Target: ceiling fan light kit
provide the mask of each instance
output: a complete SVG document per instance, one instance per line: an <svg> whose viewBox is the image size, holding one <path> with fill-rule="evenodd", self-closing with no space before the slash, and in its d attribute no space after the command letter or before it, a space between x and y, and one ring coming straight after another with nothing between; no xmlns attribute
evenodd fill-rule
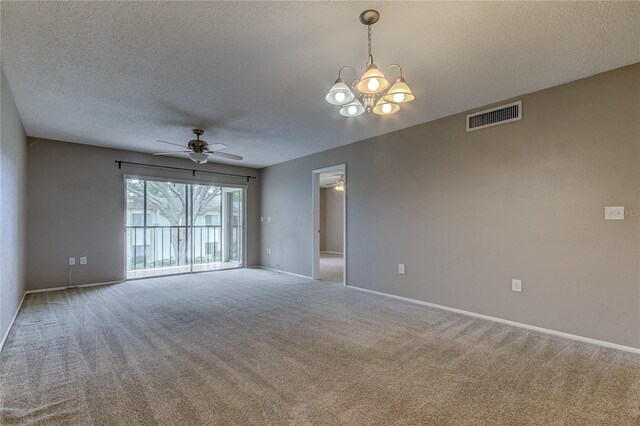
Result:
<svg viewBox="0 0 640 426"><path fill-rule="evenodd" d="M208 160L208 154L207 154L203 152L192 152L188 154L188 155L190 159L198 164L203 164L207 162Z"/></svg>
<svg viewBox="0 0 640 426"><path fill-rule="evenodd" d="M393 86L381 70L374 64L371 46L371 26L379 20L380 15L378 11L370 9L360 13L360 22L368 27L368 52L367 69L359 79L353 67L343 66L338 73L338 77L326 96L324 100L333 105L340 106L339 114L346 117L355 117L361 115L365 112L372 112L379 115L391 115L400 110L400 104L413 101L415 97L412 93L403 76L401 67L397 64L391 64L385 68L385 72L395 66L400 74ZM356 76L349 88L342 77L342 72L346 69L351 70ZM358 93L353 93L352 89Z"/></svg>

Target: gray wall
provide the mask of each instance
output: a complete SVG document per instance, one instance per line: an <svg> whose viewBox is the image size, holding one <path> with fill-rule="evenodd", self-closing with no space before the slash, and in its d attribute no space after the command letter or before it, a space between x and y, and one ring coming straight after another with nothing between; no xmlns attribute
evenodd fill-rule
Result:
<svg viewBox="0 0 640 426"><path fill-rule="evenodd" d="M324 224L325 242L324 250L330 252L343 253L343 241L344 237L343 226L343 218L344 214L343 205L343 193L330 188L325 190L325 220Z"/></svg>
<svg viewBox="0 0 640 426"><path fill-rule="evenodd" d="M262 226L262 245L273 249L269 256L262 251L262 265L310 276L312 256L311 170L342 163L347 163L347 284L640 348L640 217L630 216L623 221L603 221L605 205L624 205L628 210L640 209L640 63L516 98L523 100L523 120L473 132L465 132L465 112L368 140L262 169L262 214L274 218ZM511 292L511 278L523 279L523 293ZM406 263L406 275L397 275L398 263Z"/></svg>
<svg viewBox="0 0 640 426"><path fill-rule="evenodd" d="M28 191L30 207L28 217L28 248L29 264L27 276L28 289L40 289L67 285L68 257L88 256L88 265L75 265L72 272L74 285L122 280L124 276L124 189L123 174L133 174L189 180L193 179L191 173L187 172L128 166L120 171L114 161L120 160L260 176L258 170L215 164L197 165L189 160L169 157L157 157L152 155L49 140L35 140L30 144L28 160ZM259 179L250 181L247 193L247 265L258 264L259 236ZM198 174L195 179L208 182L246 184L246 179Z"/></svg>
<svg viewBox="0 0 640 426"><path fill-rule="evenodd" d="M26 240L26 219L27 206L26 202L27 180L27 139L9 86L3 71L0 69L1 86L0 91L0 253L0 340L4 337L15 314L26 288L25 268Z"/></svg>

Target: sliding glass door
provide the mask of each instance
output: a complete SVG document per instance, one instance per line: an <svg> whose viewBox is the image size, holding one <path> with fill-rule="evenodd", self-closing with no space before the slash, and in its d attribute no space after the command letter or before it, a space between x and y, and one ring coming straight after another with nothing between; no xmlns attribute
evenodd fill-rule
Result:
<svg viewBox="0 0 640 426"><path fill-rule="evenodd" d="M245 189L213 185L195 184L156 180L126 178L126 234L127 278L133 278L243 267L244 215Z"/></svg>
<svg viewBox="0 0 640 426"><path fill-rule="evenodd" d="M241 262L243 250L243 217L244 213L243 208L243 194L242 190L231 188L227 188L225 192L227 211L228 225L227 229L228 249L226 256L227 261L234 262Z"/></svg>

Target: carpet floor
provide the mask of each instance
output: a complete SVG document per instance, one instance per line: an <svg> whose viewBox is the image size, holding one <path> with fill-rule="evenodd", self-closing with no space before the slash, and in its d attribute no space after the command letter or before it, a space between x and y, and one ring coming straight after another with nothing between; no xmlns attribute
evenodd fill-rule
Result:
<svg viewBox="0 0 640 426"><path fill-rule="evenodd" d="M361 292L347 288L267 271L248 269L131 281L121 284L28 295L1 355L1 424L130 425L298 424L457 425L503 424L640 425L640 356Z"/></svg>

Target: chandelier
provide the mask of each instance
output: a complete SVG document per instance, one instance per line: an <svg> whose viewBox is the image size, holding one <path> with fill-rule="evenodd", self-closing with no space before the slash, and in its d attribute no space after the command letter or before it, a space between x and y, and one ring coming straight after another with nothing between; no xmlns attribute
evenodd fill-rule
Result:
<svg viewBox="0 0 640 426"><path fill-rule="evenodd" d="M403 78L402 69L399 64L391 64L385 68L385 72L394 67L399 70L399 76L392 86L383 73L374 63L371 46L371 26L379 20L380 15L378 11L370 9L361 13L359 18L361 23L368 27L368 53L367 68L364 74L358 79L358 74L352 67L344 66L338 71L338 77L325 98L326 102L340 107L339 114L346 117L353 117L361 115L365 112L372 112L379 115L390 115L399 111L400 104L413 101L415 97ZM351 84L351 88L346 85L341 75L344 69L350 69L356 77ZM355 90L356 94L351 90Z"/></svg>

